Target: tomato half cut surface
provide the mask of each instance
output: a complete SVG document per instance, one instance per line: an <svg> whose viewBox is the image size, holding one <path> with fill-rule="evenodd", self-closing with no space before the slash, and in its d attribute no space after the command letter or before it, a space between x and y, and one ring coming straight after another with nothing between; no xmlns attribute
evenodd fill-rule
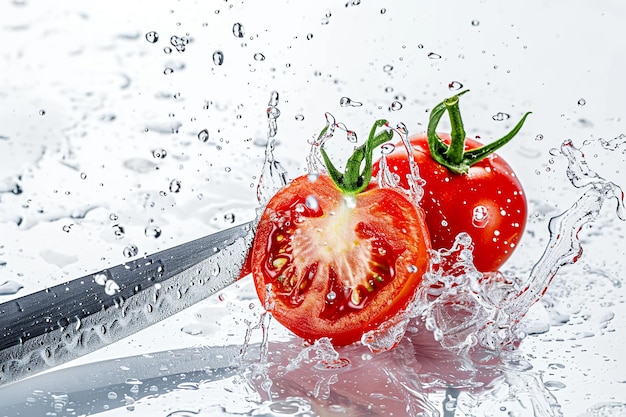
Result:
<svg viewBox="0 0 626 417"><path fill-rule="evenodd" d="M363 334L378 327L408 306L413 298L428 264L430 242L423 212L397 191L370 186L368 190L355 195L343 194L329 177L322 175L311 181L308 176L300 176L276 194L269 202L260 220L252 252L252 271L258 295L276 319L295 334L310 341L328 336L336 347L359 341Z"/></svg>

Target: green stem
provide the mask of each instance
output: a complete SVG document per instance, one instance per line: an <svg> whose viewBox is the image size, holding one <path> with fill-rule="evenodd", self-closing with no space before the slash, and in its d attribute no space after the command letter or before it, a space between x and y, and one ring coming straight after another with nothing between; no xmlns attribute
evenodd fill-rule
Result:
<svg viewBox="0 0 626 417"><path fill-rule="evenodd" d="M456 173L463 174L467 173L470 166L487 157L510 141L521 129L526 119L531 112L525 113L522 118L513 129L513 130L503 137L487 145L471 150L465 151L465 143L466 133L464 129L459 106L459 97L470 90L465 90L454 96L446 99L432 109L427 130L427 135L429 147L431 155L435 161ZM451 124L450 145L448 145L437 135L437 127L443 115L447 110Z"/></svg>
<svg viewBox="0 0 626 417"><path fill-rule="evenodd" d="M387 130L376 134L377 129L388 124L386 120L377 120L372 127L367 141L362 145L357 147L346 163L345 173L341 173L332 163L323 146L319 148L330 177L342 192L349 194L356 194L366 189L371 179L372 171L372 162L374 149L388 141L393 137L393 131Z"/></svg>

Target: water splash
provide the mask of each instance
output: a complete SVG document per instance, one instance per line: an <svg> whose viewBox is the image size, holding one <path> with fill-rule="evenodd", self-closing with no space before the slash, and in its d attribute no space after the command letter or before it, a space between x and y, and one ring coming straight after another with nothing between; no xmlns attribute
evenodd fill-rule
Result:
<svg viewBox="0 0 626 417"><path fill-rule="evenodd" d="M534 304L541 299L561 267L575 263L580 259L583 250L579 233L585 225L595 221L604 205L611 200L616 201L615 215L622 221L626 220L626 209L624 205L624 194L618 185L603 178L589 167L581 150L575 147L571 140L566 140L558 151L553 149L552 154L564 156L568 163L566 174L573 187L585 190L575 203L567 210L551 219L548 226L550 236L544 252L526 279L497 273L483 274L476 270L472 263L472 243L468 236L459 235L452 249L434 252L429 271L424 278L424 285L418 296L422 317L427 327L446 348L459 351L467 350L475 346L479 346L497 351L520 338L519 322Z"/></svg>
<svg viewBox="0 0 626 417"><path fill-rule="evenodd" d="M275 193L287 184L287 172L282 166L274 157L274 151L278 129L278 125L277 120L280 115L280 111L277 107L279 103L279 95L277 91L272 91L266 112L268 119L268 139L265 150L265 158L257 189L257 198L261 206L264 206Z"/></svg>

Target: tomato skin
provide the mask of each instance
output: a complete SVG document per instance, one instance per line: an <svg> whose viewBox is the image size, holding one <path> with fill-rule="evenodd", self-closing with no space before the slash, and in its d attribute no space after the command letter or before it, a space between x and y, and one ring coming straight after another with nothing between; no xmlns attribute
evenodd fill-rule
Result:
<svg viewBox="0 0 626 417"><path fill-rule="evenodd" d="M526 198L521 184L512 169L505 160L495 153L471 166L467 174L457 174L436 162L431 156L426 134L409 137L413 150L413 155L419 167L419 175L425 181L424 194L420 204L425 213L433 249L450 248L459 232L467 232L472 238L474 245L474 264L480 272L496 272L510 256L520 240L526 224L527 210ZM401 186L408 187L406 175L410 172L405 147L400 143L387 158L390 171L399 175ZM477 141L468 137L465 141L465 150L483 146ZM450 143L450 136L441 132L439 136L445 143ZM374 163L374 176L379 170L378 163Z"/></svg>
<svg viewBox="0 0 626 417"><path fill-rule="evenodd" d="M367 191L347 197L350 203L346 205L346 198L329 177L321 175L312 183L307 176L298 177L276 194L268 203L260 219L251 255L251 268L258 296L279 322L297 335L311 342L328 336L335 346L346 345L360 340L363 334L378 327L409 305L427 267L430 244L423 212L397 191L370 186ZM306 204L313 200L315 204Z"/></svg>

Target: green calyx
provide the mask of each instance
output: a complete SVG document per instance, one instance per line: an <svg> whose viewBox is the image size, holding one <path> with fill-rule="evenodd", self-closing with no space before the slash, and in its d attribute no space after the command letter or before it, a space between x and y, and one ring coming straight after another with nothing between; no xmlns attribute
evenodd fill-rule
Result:
<svg viewBox="0 0 626 417"><path fill-rule="evenodd" d="M434 160L456 173L463 174L467 173L470 166L487 157L510 141L521 129L526 119L531 112L525 113L522 118L512 130L505 136L491 143L475 149L465 151L465 142L466 134L464 129L459 107L459 97L470 90L464 90L458 94L446 99L432 109L427 130L427 135L430 152ZM436 130L441 118L446 111L448 112L451 125L451 140L449 145L444 142L437 134Z"/></svg>
<svg viewBox="0 0 626 417"><path fill-rule="evenodd" d="M322 144L320 151L322 156L330 177L340 190L345 194L356 194L361 192L367 188L371 179L372 173L372 166L373 152L375 148L389 141L393 137L393 133L390 129L377 133L378 128L385 126L389 123L385 120L377 120L373 126L366 142L360 146L356 148L346 163L345 172L341 173L332 163L325 150Z"/></svg>

